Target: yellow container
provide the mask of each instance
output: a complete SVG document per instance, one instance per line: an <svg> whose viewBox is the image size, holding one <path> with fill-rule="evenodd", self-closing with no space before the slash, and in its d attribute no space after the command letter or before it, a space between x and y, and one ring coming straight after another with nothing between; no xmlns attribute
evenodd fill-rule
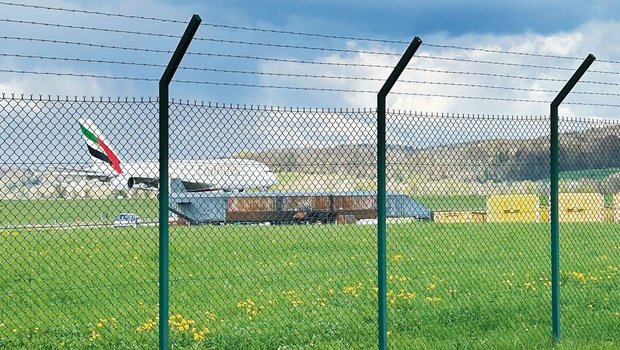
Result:
<svg viewBox="0 0 620 350"><path fill-rule="evenodd" d="M540 222L539 198L538 195L532 194L514 194L512 195L490 195L487 200L487 222Z"/></svg>
<svg viewBox="0 0 620 350"><path fill-rule="evenodd" d="M559 193L559 222L604 222L604 198L602 194L598 193Z"/></svg>

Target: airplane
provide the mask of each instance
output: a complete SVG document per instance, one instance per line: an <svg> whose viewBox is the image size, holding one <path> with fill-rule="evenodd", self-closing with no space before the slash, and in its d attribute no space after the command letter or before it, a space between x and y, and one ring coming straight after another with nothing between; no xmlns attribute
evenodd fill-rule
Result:
<svg viewBox="0 0 620 350"><path fill-rule="evenodd" d="M264 190L276 184L278 178L266 165L253 160L228 158L224 159L189 160L169 160L169 176L171 180L179 179L187 192L225 191L243 191L249 189L259 189ZM114 188L121 189L129 188L157 189L159 185L159 161L124 162L112 148L93 121L87 118L81 118L78 122L80 131L85 142L90 156L94 164L90 169L74 171L69 175L75 175L88 179L92 179L110 183Z"/></svg>

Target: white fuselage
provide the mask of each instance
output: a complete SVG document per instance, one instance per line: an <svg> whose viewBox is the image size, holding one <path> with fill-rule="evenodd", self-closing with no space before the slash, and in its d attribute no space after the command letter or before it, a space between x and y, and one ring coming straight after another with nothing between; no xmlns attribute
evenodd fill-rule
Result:
<svg viewBox="0 0 620 350"><path fill-rule="evenodd" d="M168 168L169 178L171 182L176 179L182 182L187 191L210 191L223 190L227 191L251 189L266 189L277 183L277 177L266 165L252 160L240 159L211 159L207 160L170 160ZM159 176L159 161L145 161L143 162L121 162L122 174L113 175L112 183L117 187L123 188L142 187L157 187Z"/></svg>

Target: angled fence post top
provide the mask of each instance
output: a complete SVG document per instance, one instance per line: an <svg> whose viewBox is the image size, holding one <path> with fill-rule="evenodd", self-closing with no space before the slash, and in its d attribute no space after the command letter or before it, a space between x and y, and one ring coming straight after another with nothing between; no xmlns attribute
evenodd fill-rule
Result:
<svg viewBox="0 0 620 350"><path fill-rule="evenodd" d="M558 94L551 104L552 107L559 106L572 89L591 65L596 59L594 55L590 53L585 59L562 89Z"/></svg>
<svg viewBox="0 0 620 350"><path fill-rule="evenodd" d="M192 39L197 31L202 20L198 14L194 14L191 19L186 29L179 42L177 47L172 56L169 63L166 68L160 79L160 88L162 84L168 85L172 79L178 67L190 44Z"/></svg>
<svg viewBox="0 0 620 350"><path fill-rule="evenodd" d="M412 41L391 73L380 90L378 95L383 97L387 96L387 95L394 85L419 47L422 43L422 40L416 36Z"/></svg>

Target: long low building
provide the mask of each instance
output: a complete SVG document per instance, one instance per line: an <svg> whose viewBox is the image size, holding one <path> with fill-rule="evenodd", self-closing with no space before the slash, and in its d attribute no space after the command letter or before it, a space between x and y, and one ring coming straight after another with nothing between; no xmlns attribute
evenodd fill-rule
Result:
<svg viewBox="0 0 620 350"><path fill-rule="evenodd" d="M309 222L334 223L340 218L345 218L347 222L354 222L358 220L377 218L377 202L376 193L363 191L346 192L183 192L174 192L170 193L170 210L194 223L261 223L268 222L274 224L305 223ZM399 193L389 192L387 196L386 206L388 218L409 218L421 220L432 220L432 213L430 209L408 196Z"/></svg>

